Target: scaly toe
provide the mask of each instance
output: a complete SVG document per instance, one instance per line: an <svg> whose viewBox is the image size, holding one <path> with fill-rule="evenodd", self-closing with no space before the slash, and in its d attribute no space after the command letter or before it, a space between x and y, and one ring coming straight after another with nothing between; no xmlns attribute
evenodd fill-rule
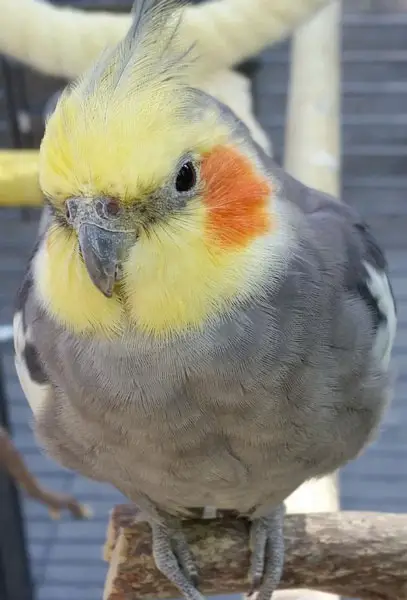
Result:
<svg viewBox="0 0 407 600"><path fill-rule="evenodd" d="M198 578L196 568L191 554L188 545L180 528L168 527L160 523L151 523L153 539L153 554L157 568L178 588L186 600L205 600L204 596L197 590L196 583Z"/></svg>
<svg viewBox="0 0 407 600"><path fill-rule="evenodd" d="M172 546L174 549L174 553L182 570L187 578L188 578L194 587L197 587L199 581L198 572L191 552L183 534L181 531L176 531L172 537Z"/></svg>
<svg viewBox="0 0 407 600"><path fill-rule="evenodd" d="M256 519L253 521L250 532L250 538L252 554L249 574L251 582L251 588L250 595L258 591L257 600L270 600L274 592L279 585L282 574L284 562L284 536L283 532L284 516L284 506L281 506L269 516Z"/></svg>
<svg viewBox="0 0 407 600"><path fill-rule="evenodd" d="M251 583L251 588L249 594L250 596L258 590L262 582L265 566L267 539L267 529L263 526L263 522L260 519L253 522L250 531L250 537L251 559L249 574L249 579Z"/></svg>

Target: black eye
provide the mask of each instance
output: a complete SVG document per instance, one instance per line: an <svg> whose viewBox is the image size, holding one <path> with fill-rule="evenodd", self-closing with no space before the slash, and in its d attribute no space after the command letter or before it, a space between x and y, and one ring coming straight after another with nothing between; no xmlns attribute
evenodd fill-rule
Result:
<svg viewBox="0 0 407 600"><path fill-rule="evenodd" d="M177 192L187 192L191 190L195 186L197 178L195 168L192 162L188 160L181 168L178 173L175 184Z"/></svg>

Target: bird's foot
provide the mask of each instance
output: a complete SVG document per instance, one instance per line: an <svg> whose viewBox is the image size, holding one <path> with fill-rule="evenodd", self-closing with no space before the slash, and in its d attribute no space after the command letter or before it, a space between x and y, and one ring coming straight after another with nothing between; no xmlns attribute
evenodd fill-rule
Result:
<svg viewBox="0 0 407 600"><path fill-rule="evenodd" d="M150 522L152 530L153 542L153 553L155 562L157 567L180 591L186 600L204 600L204 596L197 590L198 574L190 549L182 531L182 525L178 520L172 519L164 523Z"/></svg>
<svg viewBox="0 0 407 600"><path fill-rule="evenodd" d="M257 600L270 600L273 593L278 586L281 578L284 564L284 534L283 530L285 510L283 503L268 516L253 519L250 531L251 557L251 562L249 575L252 586L249 595L251 596L258 591Z"/></svg>

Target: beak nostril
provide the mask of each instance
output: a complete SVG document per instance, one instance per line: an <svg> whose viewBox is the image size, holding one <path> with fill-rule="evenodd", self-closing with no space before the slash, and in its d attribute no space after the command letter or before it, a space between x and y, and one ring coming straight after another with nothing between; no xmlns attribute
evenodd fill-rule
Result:
<svg viewBox="0 0 407 600"><path fill-rule="evenodd" d="M76 211L76 205L74 200L70 199L65 202L65 216L66 220L70 223L75 219Z"/></svg>
<svg viewBox="0 0 407 600"><path fill-rule="evenodd" d="M117 201L111 199L105 202L105 210L107 215L112 216L117 216L120 211L120 207Z"/></svg>
<svg viewBox="0 0 407 600"><path fill-rule="evenodd" d="M110 198L100 199L97 203L95 208L97 213L99 217L104 218L113 218L118 216L121 211L121 207L117 200Z"/></svg>

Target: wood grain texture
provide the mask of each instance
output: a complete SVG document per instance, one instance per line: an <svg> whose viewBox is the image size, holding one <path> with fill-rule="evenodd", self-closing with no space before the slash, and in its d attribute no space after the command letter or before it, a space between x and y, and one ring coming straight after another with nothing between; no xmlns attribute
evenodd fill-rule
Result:
<svg viewBox="0 0 407 600"><path fill-rule="evenodd" d="M280 588L287 589L305 588L368 600L402 600L407 598L407 515L363 512L338 512L295 515L287 515L285 524L286 562ZM133 600L162 599L178 597L179 593L167 579L156 569L152 555L150 527L142 519L141 513L133 505L117 505L112 513L105 548L105 558L110 564L105 590L104 600ZM204 521L184 520L184 531L195 557L200 576L200 590L206 595L248 592L247 574L249 565L248 522L225 512L217 519Z"/></svg>

